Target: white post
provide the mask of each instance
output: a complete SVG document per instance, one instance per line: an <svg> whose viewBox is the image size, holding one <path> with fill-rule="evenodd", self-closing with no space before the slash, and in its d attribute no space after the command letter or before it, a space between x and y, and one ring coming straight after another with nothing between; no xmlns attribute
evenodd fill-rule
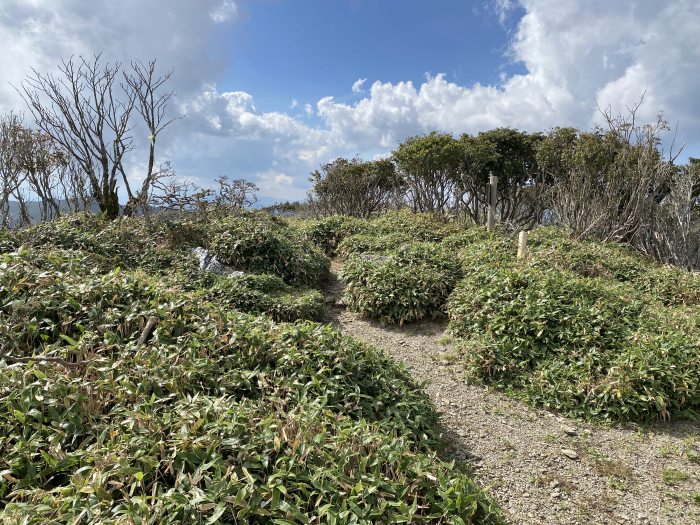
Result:
<svg viewBox="0 0 700 525"><path fill-rule="evenodd" d="M527 241L528 231L522 231L519 233L518 246L518 251L517 255L518 259L523 258L527 255Z"/></svg>

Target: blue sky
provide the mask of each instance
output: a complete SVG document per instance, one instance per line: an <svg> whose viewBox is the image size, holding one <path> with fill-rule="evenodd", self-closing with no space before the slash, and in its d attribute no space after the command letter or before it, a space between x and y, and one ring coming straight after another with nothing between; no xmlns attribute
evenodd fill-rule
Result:
<svg viewBox="0 0 700 525"><path fill-rule="evenodd" d="M171 107L173 114L184 115L159 139L158 161L171 161L179 177L206 186L221 175L250 180L260 187L261 202L305 199L310 171L339 156L384 157L409 136L439 130L456 134L473 133L502 126L538 132L558 125L589 129L601 120L594 104L620 111L647 92L638 118L650 123L660 111L678 131L676 145L686 143L685 155L700 156L700 3L696 0L589 0L583 2L552 0L433 0L143 0L1 0L0 5L0 41L5 44L0 59L0 111L22 110L23 105L13 88L32 70L53 71L62 57L100 52L107 58L125 61L157 59L163 70L175 69L170 85L178 94ZM136 183L144 171L147 136L138 130L126 168Z"/></svg>
<svg viewBox="0 0 700 525"><path fill-rule="evenodd" d="M300 103L313 103L332 92L337 100L351 102L360 97L350 89L357 78L393 82L410 80L419 85L426 73L446 73L448 79L460 84L497 83L501 74L521 71L523 67L507 57L510 38L506 28L501 26L496 13L479 2L449 0L428 3L416 0L307 0L302 2L272 1L248 4L238 30L229 35L226 44L231 53L230 64L220 81L222 87L255 93L256 101L268 111L286 111L294 98Z"/></svg>

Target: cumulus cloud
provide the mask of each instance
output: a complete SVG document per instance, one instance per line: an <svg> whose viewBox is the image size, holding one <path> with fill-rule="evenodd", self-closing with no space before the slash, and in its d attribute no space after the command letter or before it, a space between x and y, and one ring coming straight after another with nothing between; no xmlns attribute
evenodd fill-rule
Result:
<svg viewBox="0 0 700 525"><path fill-rule="evenodd" d="M361 93L363 90L363 86L367 80L367 78L360 78L354 82L351 88L352 92L355 93Z"/></svg>
<svg viewBox="0 0 700 525"><path fill-rule="evenodd" d="M172 85L178 93L176 112L187 115L165 134L160 151L182 175L203 183L223 174L256 182L265 196L284 200L304 197L309 171L339 155L380 158L408 136L437 129L454 133L475 132L503 125L533 131L564 124L587 128L599 119L594 102L623 110L646 91L646 99L639 116L651 120L660 109L671 122L679 121L680 139L689 141L690 153L700 154L700 144L691 138L700 136L700 82L700 41L695 34L700 23L700 5L695 0L559 2L552 0L491 0L502 23L509 23L514 13L523 14L510 31L512 41L505 60L521 63L525 72L502 76L497 84L459 85L442 74L431 75L416 85L411 81L387 82L377 78L368 88L366 78L358 78L351 89L361 97L349 104L331 93L312 104L305 103L301 115L256 107L253 93L220 88L214 82L226 61L216 54L216 38L233 27L225 22L237 20L237 6L232 1L206 0L198 3L126 0L120 3L86 3L79 0L4 0L0 6L0 40L6 45L0 60L4 78L17 83L32 66L46 72L62 57L101 50L117 59L158 57L161 64L176 67ZM13 89L0 85L0 111L19 107Z"/></svg>

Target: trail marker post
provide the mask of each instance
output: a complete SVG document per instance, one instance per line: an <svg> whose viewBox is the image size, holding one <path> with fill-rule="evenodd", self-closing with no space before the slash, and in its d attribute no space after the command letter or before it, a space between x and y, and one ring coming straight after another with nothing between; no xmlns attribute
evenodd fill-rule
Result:
<svg viewBox="0 0 700 525"><path fill-rule="evenodd" d="M497 197L497 187L498 177L490 173L489 178L489 189L488 191L489 203L487 221L487 230L492 231L495 226L495 216Z"/></svg>
<svg viewBox="0 0 700 525"><path fill-rule="evenodd" d="M527 254L527 241L528 231L522 231L519 233L518 244L518 249L517 258L524 258Z"/></svg>

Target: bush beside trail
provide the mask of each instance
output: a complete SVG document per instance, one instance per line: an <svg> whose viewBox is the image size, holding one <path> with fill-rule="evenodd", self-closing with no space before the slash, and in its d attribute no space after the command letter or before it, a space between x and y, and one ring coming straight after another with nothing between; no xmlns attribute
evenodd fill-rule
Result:
<svg viewBox="0 0 700 525"><path fill-rule="evenodd" d="M451 331L463 344L465 363L470 374L480 379L517 392L534 403L585 418L641 421L698 415L700 411L700 385L690 370L696 370L700 354L697 335L700 322L697 307L700 276L677 268L663 266L618 244L575 241L564 231L553 228L542 228L532 232L528 258L519 262L515 257L515 239L506 235L464 232L442 242L454 246L463 241L462 255L464 277L448 301Z"/></svg>
<svg viewBox="0 0 700 525"><path fill-rule="evenodd" d="M444 304L460 276L459 263L442 250L438 245L431 243L415 243L388 252L383 256L355 255L349 258L344 267L340 276L345 285L345 300L349 308L365 315L391 323L401 324L444 313Z"/></svg>
<svg viewBox="0 0 700 525"><path fill-rule="evenodd" d="M502 523L498 509L466 473L441 459L435 451L441 447L436 412L425 394L411 380L408 372L372 348L315 323L277 324L268 319L229 311L215 302L193 300L193 296L142 270L75 272L75 261L64 254L43 256L40 267L34 265L31 248L19 253L3 255L0 264L0 323L4 344L0 366L0 453L3 459L0 500L4 521L28 523L65 522L78 519L104 523L155 521L162 523L201 522L304 523L316 520L339 523ZM278 276L245 277L260 291L273 293L280 285ZM150 332L145 330L151 317L158 320Z"/></svg>
<svg viewBox="0 0 700 525"><path fill-rule="evenodd" d="M318 290L307 288L295 288L286 284L282 279L276 276L265 274L243 274L245 275L215 276L208 278L209 283L198 292L198 296L223 306L229 306L243 312L267 314L275 321L293 321L298 319L319 320L323 313L324 297Z"/></svg>
<svg viewBox="0 0 700 525"><path fill-rule="evenodd" d="M265 273L277 275L289 284L314 286L327 276L330 266L330 260L314 245L303 239L302 235L286 225L269 219L262 218L258 215L238 217L220 224L210 243L210 249L219 261L238 270L255 273Z"/></svg>
<svg viewBox="0 0 700 525"><path fill-rule="evenodd" d="M516 236L505 231L487 232L484 228L448 226L428 242L416 242L396 217L370 220L364 233L347 236L338 246L338 253L347 257L341 276L346 286L345 300L350 309L385 322L401 324L447 311L452 332L463 350L466 367L472 376L512 391L534 403L588 419L643 421L700 414L698 381L693 377L699 354L696 335L700 320L696 309L700 303L700 275L677 268L662 265L620 244L574 240L566 230L550 227L536 229L529 235L528 258L518 261ZM399 260L397 253L421 252L423 256Z"/></svg>

